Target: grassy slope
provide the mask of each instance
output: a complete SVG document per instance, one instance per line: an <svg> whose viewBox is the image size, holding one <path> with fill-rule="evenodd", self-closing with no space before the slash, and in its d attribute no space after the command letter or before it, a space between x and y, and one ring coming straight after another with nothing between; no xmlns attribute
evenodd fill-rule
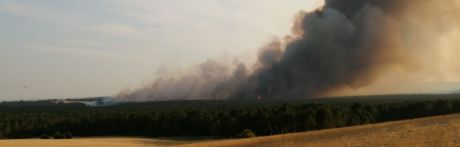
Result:
<svg viewBox="0 0 460 147"><path fill-rule="evenodd" d="M137 138L128 138L114 137L110 138L106 137L102 137L100 138L88 138L66 139L57 139L59 140L51 139L27 139L5 140L0 140L0 147L137 147L160 146L169 146L173 145L190 144L199 140L192 140L170 139L159 139Z"/></svg>
<svg viewBox="0 0 460 147"><path fill-rule="evenodd" d="M460 114L453 114L455 115L450 115L400 121L369 125L335 129L324 130L301 133L296 133L264 137L260 137L248 139L242 139L217 141L189 144L183 146L195 147L212 146L299 146L377 146L455 146L460 144Z"/></svg>
<svg viewBox="0 0 460 147"><path fill-rule="evenodd" d="M0 140L0 146L23 147L29 146L40 147L46 147L50 146L57 147L78 147L82 146L89 147L99 147L103 146L118 147L156 146L180 145L192 147L215 146L309 146L455 146L460 143L460 114L454 114L452 115L440 116L410 120L399 121L393 122L344 128L315 131L272 136L247 139L238 139L215 141L184 140L178 139L165 139L125 138L85 138L62 140L22 139L16 140Z"/></svg>

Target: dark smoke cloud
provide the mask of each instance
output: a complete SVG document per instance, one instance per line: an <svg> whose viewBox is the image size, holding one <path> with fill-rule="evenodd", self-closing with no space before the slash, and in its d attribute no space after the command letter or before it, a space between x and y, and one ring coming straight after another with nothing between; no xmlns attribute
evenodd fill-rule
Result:
<svg viewBox="0 0 460 147"><path fill-rule="evenodd" d="M387 8L391 1L385 1L385 3L375 3L378 1L368 1L358 0L352 1L334 0L326 1L325 7L317 11L301 15L300 21L295 30L294 34L299 34L294 41L288 43L282 54L278 54L280 60L267 67L255 72L250 78L254 85L254 89L249 88L251 91L242 90L239 96L244 97L259 95L269 98L301 98L305 97L318 96L336 88L344 86L360 86L368 84L373 78L372 72L385 64L385 60L389 55L393 55L391 48L386 48L388 32L391 26L391 14L384 13L389 10ZM268 58L262 55L261 59ZM274 58L269 54L269 58Z"/></svg>
<svg viewBox="0 0 460 147"><path fill-rule="evenodd" d="M377 76L380 70L389 65L400 62L402 56L400 48L401 45L399 35L395 35L398 30L397 20L402 19L400 15L412 4L419 1L381 0L326 0L324 6L312 12L300 12L296 18L293 30L293 34L282 39L278 39L268 44L260 50L257 62L251 69L238 62L229 67L210 60L199 66L198 71L183 76L166 79L160 78L151 85L141 89L120 93L118 98L122 100L155 100L188 99L216 99L239 98L253 98L260 97L273 99L282 98L304 98L322 96L330 92L343 87L360 87L370 84Z"/></svg>

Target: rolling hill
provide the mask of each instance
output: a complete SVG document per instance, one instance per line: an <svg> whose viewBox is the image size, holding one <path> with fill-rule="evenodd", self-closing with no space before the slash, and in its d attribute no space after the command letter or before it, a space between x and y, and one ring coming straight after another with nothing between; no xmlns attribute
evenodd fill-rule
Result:
<svg viewBox="0 0 460 147"><path fill-rule="evenodd" d="M67 147L82 146L94 147L101 146L125 146L129 147L162 146L204 147L225 146L231 147L232 146L298 146L457 146L460 142L460 114L447 115L408 120L398 121L367 125L334 129L330 129L315 131L252 138L244 139L212 140L192 140L176 138L164 139L132 138L119 138L115 137L93 138L79 138L67 140L20 139L0 141L0 146L35 146L39 147L44 146Z"/></svg>
<svg viewBox="0 0 460 147"><path fill-rule="evenodd" d="M334 129L321 130L302 133L295 133L245 139L241 139L216 141L183 145L187 147L200 147L207 146L211 147L216 146L262 146L306 146L458 146L460 143L460 114L455 114L451 115L439 116L391 122L367 125Z"/></svg>

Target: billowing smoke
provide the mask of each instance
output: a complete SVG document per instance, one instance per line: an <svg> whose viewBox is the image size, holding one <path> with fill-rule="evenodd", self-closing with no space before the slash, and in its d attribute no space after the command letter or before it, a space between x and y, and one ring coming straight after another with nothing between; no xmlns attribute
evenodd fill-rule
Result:
<svg viewBox="0 0 460 147"><path fill-rule="evenodd" d="M172 73L165 73L164 76L156 80L151 84L143 88L132 91L127 90L122 92L117 96L118 100L138 101L155 100L175 100L179 99L183 100L200 99L221 99L228 98L233 93L235 93L236 87L241 86L248 76L248 70L244 64L236 62L232 66L213 60L207 60L207 61L188 71L182 74Z"/></svg>
<svg viewBox="0 0 460 147"><path fill-rule="evenodd" d="M312 12L301 12L296 16L292 35L277 39L260 49L257 62L252 66L247 66L236 61L230 66L211 60L201 64L193 71L181 76L159 78L150 85L140 89L120 93L117 97L120 100L130 100L134 101L145 100L200 99L227 99L250 98L286 99L316 97L327 95L332 92L345 88L356 89L370 84L390 67L399 66L405 69L417 69L418 57L424 57L428 49L419 48L419 50L413 49L422 41L429 41L429 39L420 39L420 35L434 37L432 32L417 32L416 29L428 29L421 24L408 28L421 17L431 21L444 20L438 17L443 9L450 10L450 14L444 16L453 19L448 28L458 33L457 27L449 27L459 25L459 19L455 17L458 13L459 3L454 0L444 0L452 6L437 8L429 8L428 5L442 3L432 0L421 1L411 0L326 0L324 6Z"/></svg>

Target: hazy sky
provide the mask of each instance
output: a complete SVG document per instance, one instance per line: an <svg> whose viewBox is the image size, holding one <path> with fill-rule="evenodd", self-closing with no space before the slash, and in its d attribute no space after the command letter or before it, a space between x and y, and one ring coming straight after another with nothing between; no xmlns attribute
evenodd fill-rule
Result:
<svg viewBox="0 0 460 147"><path fill-rule="evenodd" d="M321 5L321 0L190 0L46 0L0 0L0 100L80 97L113 95L126 88L136 88L149 83L155 78L155 74L161 67L176 68L182 68L202 62L209 58L234 57L244 58L253 56L260 47L274 36L283 36L290 33L292 19L299 10L311 10Z"/></svg>

